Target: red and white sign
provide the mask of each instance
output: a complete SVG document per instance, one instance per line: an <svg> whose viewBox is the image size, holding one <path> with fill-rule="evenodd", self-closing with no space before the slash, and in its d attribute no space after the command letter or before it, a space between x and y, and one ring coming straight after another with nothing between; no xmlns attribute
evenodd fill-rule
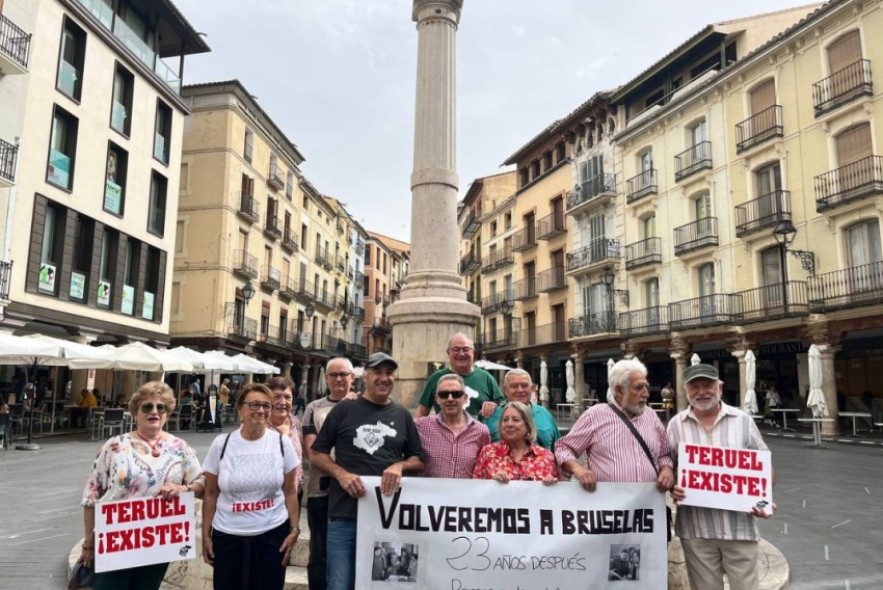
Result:
<svg viewBox="0 0 883 590"><path fill-rule="evenodd" d="M678 465L677 482L685 491L686 496L682 504L694 506L749 512L754 508L759 508L767 514L772 514L772 472L771 453L766 451L698 445L680 442L678 452Z"/></svg>
<svg viewBox="0 0 883 590"><path fill-rule="evenodd" d="M196 556L196 529L193 493L185 493L167 501L160 497L132 499L99 503L95 505L95 572L104 572L139 566L190 559Z"/></svg>

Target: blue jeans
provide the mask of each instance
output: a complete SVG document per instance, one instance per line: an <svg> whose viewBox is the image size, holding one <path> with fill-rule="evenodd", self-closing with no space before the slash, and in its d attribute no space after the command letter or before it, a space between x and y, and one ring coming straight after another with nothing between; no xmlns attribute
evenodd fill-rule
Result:
<svg viewBox="0 0 883 590"><path fill-rule="evenodd" d="M344 518L330 518L328 524L326 553L327 563L326 573L327 583L327 590L353 590L355 585L356 520Z"/></svg>

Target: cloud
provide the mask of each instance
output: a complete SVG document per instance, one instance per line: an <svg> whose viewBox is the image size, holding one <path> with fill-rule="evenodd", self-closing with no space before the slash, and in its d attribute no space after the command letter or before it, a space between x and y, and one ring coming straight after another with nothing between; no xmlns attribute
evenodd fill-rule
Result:
<svg viewBox="0 0 883 590"><path fill-rule="evenodd" d="M559 37L555 36L554 36L550 38L549 37L549 42L554 46L559 47L563 45L562 41Z"/></svg>
<svg viewBox="0 0 883 590"><path fill-rule="evenodd" d="M601 55L594 58L585 64L581 68L576 71L575 76L577 78L594 78L596 73L604 68L608 60L608 55Z"/></svg>
<svg viewBox="0 0 883 590"><path fill-rule="evenodd" d="M516 26L512 26L511 30L514 35L520 37L524 36L526 29L522 26L514 25Z"/></svg>

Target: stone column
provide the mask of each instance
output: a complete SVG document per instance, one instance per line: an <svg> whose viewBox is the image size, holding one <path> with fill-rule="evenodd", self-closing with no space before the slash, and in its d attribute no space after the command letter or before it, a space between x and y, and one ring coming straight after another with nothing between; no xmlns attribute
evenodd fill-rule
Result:
<svg viewBox="0 0 883 590"><path fill-rule="evenodd" d="M579 352L571 355L571 359L574 364L575 390L575 397L574 402L576 405L577 415L579 415L584 407L583 403L586 396L586 388L584 370L584 354Z"/></svg>
<svg viewBox="0 0 883 590"><path fill-rule="evenodd" d="M515 356L516 368L523 369L524 361L524 356L523 352L519 351L517 351Z"/></svg>
<svg viewBox="0 0 883 590"><path fill-rule="evenodd" d="M745 411L750 413L746 406L747 380L747 374L746 370L747 366L745 358L746 351L740 350L734 350L731 354L738 359L739 375L739 407Z"/></svg>
<svg viewBox="0 0 883 590"><path fill-rule="evenodd" d="M456 34L463 0L414 0L412 18L417 23L418 45L413 171L411 178L412 199L410 271L401 290L401 299L390 306L388 316L393 329L393 355L399 363L398 378L395 395L406 406L415 407L425 382L427 363L444 359L446 344L453 333L462 332L472 336L480 316L479 307L466 301L466 292L458 272L458 252L459 230L457 223L458 178L456 172L455 106Z"/></svg>
<svg viewBox="0 0 883 590"><path fill-rule="evenodd" d="M670 356L675 362L675 375L676 401L676 408L678 412L684 409L688 406L683 381L688 358L688 352L685 343L679 339L672 338L672 347L669 350Z"/></svg>
<svg viewBox="0 0 883 590"><path fill-rule="evenodd" d="M829 436L840 436L839 417L836 389L836 379L834 359L836 348L829 345L822 344L818 345L822 369L822 389L827 407L829 416L836 419L832 422L823 422L821 425L821 434Z"/></svg>

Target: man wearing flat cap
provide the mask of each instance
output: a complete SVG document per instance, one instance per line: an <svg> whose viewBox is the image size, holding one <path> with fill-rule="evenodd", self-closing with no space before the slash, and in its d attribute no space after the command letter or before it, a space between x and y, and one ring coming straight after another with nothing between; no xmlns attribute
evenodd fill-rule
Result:
<svg viewBox="0 0 883 590"><path fill-rule="evenodd" d="M754 507L751 512L745 512L681 505L676 512L675 532L681 540L691 587L712 590L723 590L723 576L726 572L731 590L757 590L759 583L757 562L759 533L755 521L756 517L768 517L760 510ZM673 458L676 462L679 442L756 450L769 450L751 416L740 409L728 405L721 400L722 386L717 369L711 365L701 363L685 368L684 385L689 406L671 419L667 428ZM672 495L678 502L685 497L684 489L675 485Z"/></svg>
<svg viewBox="0 0 883 590"><path fill-rule="evenodd" d="M365 393L354 401L337 405L330 412L312 447L312 464L331 476L328 513L329 521L326 552L327 564L326 576L328 590L351 590L355 584L355 566L357 499L368 492L360 476L381 476L381 493L391 495L401 486L403 473L423 470L423 452L419 435L410 411L390 399L396 376L397 362L387 354L379 352L369 356L363 375Z"/></svg>

